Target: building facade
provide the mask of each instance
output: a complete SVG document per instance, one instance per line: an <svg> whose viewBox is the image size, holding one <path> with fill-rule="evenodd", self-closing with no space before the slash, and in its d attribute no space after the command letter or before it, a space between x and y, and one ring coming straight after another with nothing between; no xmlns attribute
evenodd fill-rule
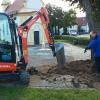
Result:
<svg viewBox="0 0 100 100"><path fill-rule="evenodd" d="M89 32L89 28L88 23L86 19L86 17L78 17L76 20L76 25L73 25L67 28L68 32L68 33L73 35L74 34L85 34Z"/></svg>
<svg viewBox="0 0 100 100"><path fill-rule="evenodd" d="M2 6L3 10L7 13L10 14L14 14L15 17L16 15L16 22L19 26L20 25L27 19L31 16L35 16L36 15L36 11L37 12L41 9L43 5L41 1L42 0L15 0L13 4L10 4L10 1L9 3L5 1L3 1ZM28 45L37 45L47 43L47 41L44 31L43 26L40 19L36 21L36 22L31 28L28 35Z"/></svg>

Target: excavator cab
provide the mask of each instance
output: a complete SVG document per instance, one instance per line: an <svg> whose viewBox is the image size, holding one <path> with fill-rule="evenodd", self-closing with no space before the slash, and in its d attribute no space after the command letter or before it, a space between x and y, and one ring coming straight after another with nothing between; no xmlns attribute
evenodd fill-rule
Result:
<svg viewBox="0 0 100 100"><path fill-rule="evenodd" d="M28 83L29 81L29 75L27 71L26 73L26 66L24 64L23 56L23 52L21 42L21 38L18 33L18 28L13 18L3 13L0 13L0 79L6 79L17 78L15 77L20 78L21 82L24 84ZM23 68L22 66L23 64Z"/></svg>
<svg viewBox="0 0 100 100"><path fill-rule="evenodd" d="M20 55L21 57L20 53L21 54L20 42L17 29L17 25L15 23L12 18L5 14L1 13L0 14L0 63L8 64L13 63L13 64L17 64L18 60L22 59L21 58ZM9 71L15 71L16 69L15 67L15 70L10 70L10 65L9 67ZM2 66L0 66L0 72L1 71L4 71L2 70L1 70L2 68Z"/></svg>
<svg viewBox="0 0 100 100"><path fill-rule="evenodd" d="M10 20L7 15L0 13L0 62L5 62L3 63L11 62L15 62L15 59L13 59L13 56L16 54L12 51L14 51L13 44L13 35L11 34L11 30L12 31L10 27L11 27Z"/></svg>

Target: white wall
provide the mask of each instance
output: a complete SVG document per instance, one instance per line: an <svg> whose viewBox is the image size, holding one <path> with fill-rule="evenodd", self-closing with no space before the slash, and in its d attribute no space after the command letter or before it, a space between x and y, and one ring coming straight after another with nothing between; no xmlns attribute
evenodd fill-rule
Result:
<svg viewBox="0 0 100 100"><path fill-rule="evenodd" d="M28 43L29 45L33 45L34 43L34 31L39 31L39 35L40 43L41 45L44 41L44 43L48 43L47 42L44 31L43 26L41 24L40 18L32 27L29 32L28 37ZM42 2L40 1L42 0L26 0L26 3L25 3L23 8L21 10L22 12L25 8L27 11L25 12L30 11L39 11L43 6ZM29 16L18 16L17 19L17 21L16 21L19 25L26 20Z"/></svg>
<svg viewBox="0 0 100 100"><path fill-rule="evenodd" d="M78 25L74 25L72 26L67 28L68 32L71 33L69 32L73 30L78 32ZM84 26L81 26L81 29L85 30L85 32L89 32L89 29L88 24Z"/></svg>
<svg viewBox="0 0 100 100"><path fill-rule="evenodd" d="M69 33L73 30L78 31L78 25L74 25L72 26L67 28L68 33Z"/></svg>
<svg viewBox="0 0 100 100"><path fill-rule="evenodd" d="M28 1L26 5L27 10L28 9L31 9L33 11L34 10L35 11L39 11L43 6L42 2L40 1L42 0L26 0Z"/></svg>
<svg viewBox="0 0 100 100"><path fill-rule="evenodd" d="M89 29L88 24L85 26L80 27L84 30L86 31L84 32L89 32Z"/></svg>
<svg viewBox="0 0 100 100"><path fill-rule="evenodd" d="M47 43L47 41L44 31L43 26L40 20L41 19L37 20L37 21L31 28L28 35L28 43L29 45L33 45L34 43L34 31L39 31L39 34L40 44ZM19 25L25 21L28 17L23 17L17 16L16 24L17 23Z"/></svg>
<svg viewBox="0 0 100 100"><path fill-rule="evenodd" d="M41 23L40 18L32 27L30 31L29 32L28 38L28 42L30 45L34 44L34 31L39 31L39 34L40 44L47 43L47 41L44 31L43 27Z"/></svg>

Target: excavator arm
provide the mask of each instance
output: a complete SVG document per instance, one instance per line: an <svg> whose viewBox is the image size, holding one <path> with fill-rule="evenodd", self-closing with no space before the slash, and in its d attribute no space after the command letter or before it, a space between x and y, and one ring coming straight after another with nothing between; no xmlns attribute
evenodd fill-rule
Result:
<svg viewBox="0 0 100 100"><path fill-rule="evenodd" d="M43 7L39 12L38 11L35 17L33 16L32 16L25 21L24 23L19 26L18 31L19 34L22 40L22 44L23 52L24 59L26 64L28 63L28 48L27 39L29 31L32 26L33 25L34 25L36 21L40 18L41 22L43 26L44 31L49 45L52 50L53 54L54 57L56 54L55 49L54 40L51 33L49 32L48 28L49 20L48 13L46 9L46 8Z"/></svg>

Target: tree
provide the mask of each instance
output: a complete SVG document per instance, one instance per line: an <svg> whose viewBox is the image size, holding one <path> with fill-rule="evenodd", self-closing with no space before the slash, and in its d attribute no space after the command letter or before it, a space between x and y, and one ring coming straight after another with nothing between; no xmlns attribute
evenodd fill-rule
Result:
<svg viewBox="0 0 100 100"><path fill-rule="evenodd" d="M63 22L64 26L63 24L64 30L64 34L68 33L67 32L67 27L71 26L76 24L76 12L71 9L72 10L68 10L70 11L64 13L64 17L63 21L65 22Z"/></svg>
<svg viewBox="0 0 100 100"><path fill-rule="evenodd" d="M100 26L100 23L98 23L100 19L100 0L64 0L66 1L70 1L72 5L76 3L78 3L78 7L83 9L86 13L86 17L88 22L90 31L93 30L97 31L98 32L100 32L100 29L98 30L97 27ZM94 24L94 22L95 22L95 23ZM97 23L96 24L96 22L97 22Z"/></svg>
<svg viewBox="0 0 100 100"><path fill-rule="evenodd" d="M88 22L90 31L94 30L94 24L92 14L92 8L93 0L67 0L65 1L70 1L72 5L76 3L78 3L78 7L83 9L86 13L86 17Z"/></svg>
<svg viewBox="0 0 100 100"><path fill-rule="evenodd" d="M68 12L63 11L62 8L58 7L57 7L53 5L47 4L49 5L46 5L47 10L48 10L50 21L50 26L52 27L52 31L54 26L55 28L55 32L58 33L59 35L59 28L63 27L66 33L66 27L70 26L74 24L75 24L76 19L76 15L75 11L71 10ZM57 32L56 27L58 27L58 32Z"/></svg>
<svg viewBox="0 0 100 100"><path fill-rule="evenodd" d="M70 1L72 5L73 4L78 3L78 7L83 8L83 9L86 13L86 17L89 25L89 29L90 31L94 30L98 32L99 31L100 31L100 30L99 30L96 28L97 26L94 22L94 18L98 23L98 18L100 17L99 13L100 15L100 7L99 3L100 5L100 0L67 0L65 1ZM92 51L91 56L93 59L93 53ZM99 18L99 20L100 20L100 19Z"/></svg>
<svg viewBox="0 0 100 100"><path fill-rule="evenodd" d="M94 24L97 32L100 33L100 0L94 0L93 4L92 5L92 12L93 18L95 23Z"/></svg>
<svg viewBox="0 0 100 100"><path fill-rule="evenodd" d="M59 7L57 7L53 5L52 6L49 4L47 4L46 7L48 11L50 20L50 26L52 27L52 31L54 26L55 28L55 33L60 33L58 32L57 31L57 27L56 29L57 25L59 27L63 26L62 25L63 20L62 22L63 14L63 12L61 8Z"/></svg>

